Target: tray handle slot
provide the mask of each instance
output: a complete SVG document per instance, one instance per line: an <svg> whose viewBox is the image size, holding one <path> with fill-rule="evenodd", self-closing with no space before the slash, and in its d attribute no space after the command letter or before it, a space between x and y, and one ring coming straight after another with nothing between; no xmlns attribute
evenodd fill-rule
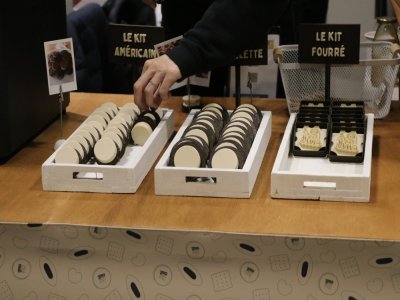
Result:
<svg viewBox="0 0 400 300"><path fill-rule="evenodd" d="M190 176L186 176L185 179L186 182L202 183L209 184L216 184L217 182L217 178L215 177L208 177Z"/></svg>
<svg viewBox="0 0 400 300"><path fill-rule="evenodd" d="M303 188L323 189L328 189L335 190L336 188L336 182L328 182L310 181L304 181L303 186Z"/></svg>
<svg viewBox="0 0 400 300"><path fill-rule="evenodd" d="M89 180L103 180L104 176L104 174L100 172L73 172L73 179L78 180L84 180L82 179Z"/></svg>

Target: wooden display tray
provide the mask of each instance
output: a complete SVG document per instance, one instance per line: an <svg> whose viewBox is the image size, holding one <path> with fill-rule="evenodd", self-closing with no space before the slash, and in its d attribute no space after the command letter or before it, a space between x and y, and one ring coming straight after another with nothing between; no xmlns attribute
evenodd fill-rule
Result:
<svg viewBox="0 0 400 300"><path fill-rule="evenodd" d="M172 134L174 125L174 117L173 110L164 109L164 116L149 138L143 146L128 146L125 151L124 155L116 165L80 164L55 164L54 159L57 151L52 154L42 165L42 180L43 190L48 191L75 191L90 192L113 193L135 193L146 175L159 155Z"/></svg>
<svg viewBox="0 0 400 300"><path fill-rule="evenodd" d="M372 158L372 147L374 118L374 114L366 114L367 122L364 159L363 163L348 163L330 162L328 158L312 157L301 157L289 155L290 147L290 141L292 128L296 118L296 113L292 113L289 120L281 143L277 154L271 174L271 198L298 199L323 200L338 201L361 202L368 202L370 198L371 164Z"/></svg>
<svg viewBox="0 0 400 300"><path fill-rule="evenodd" d="M272 113L268 111L262 111L262 120L243 168L233 170L227 169L193 168L171 167L168 164L170 153L173 147L179 140L184 132L191 122L194 115L198 110L192 110L158 163L155 168L155 195L179 195L194 196L217 197L249 198L250 196L260 168L271 134Z"/></svg>

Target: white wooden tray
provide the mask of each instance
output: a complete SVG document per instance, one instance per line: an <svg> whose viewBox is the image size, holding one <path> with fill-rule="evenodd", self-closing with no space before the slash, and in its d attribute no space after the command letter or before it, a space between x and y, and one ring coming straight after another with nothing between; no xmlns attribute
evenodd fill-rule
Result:
<svg viewBox="0 0 400 300"><path fill-rule="evenodd" d="M114 193L135 193L146 175L159 155L172 134L174 127L173 110L164 110L164 116L161 121L143 146L128 146L124 155L116 165L78 164L56 164L54 161L56 151L46 160L42 166L42 181L43 189L47 191L74 191L91 192Z"/></svg>
<svg viewBox="0 0 400 300"><path fill-rule="evenodd" d="M194 196L217 197L249 198L250 196L260 168L271 134L271 125L272 115L270 111L262 111L262 120L243 168L237 170L202 168L192 168L172 167L168 166L168 162L171 151L176 142L178 142L185 130L192 120L194 115L199 110L192 110L158 163L155 168L155 193L158 195L181 195Z"/></svg>
<svg viewBox="0 0 400 300"><path fill-rule="evenodd" d="M299 199L322 200L359 202L368 202L370 197L371 164L374 116L373 114L366 114L367 118L367 125L365 146L364 163L346 163L330 162L328 158L308 157L297 157L289 155L291 131L296 117L296 113L292 113L288 123L279 149L274 164L271 175L271 198Z"/></svg>

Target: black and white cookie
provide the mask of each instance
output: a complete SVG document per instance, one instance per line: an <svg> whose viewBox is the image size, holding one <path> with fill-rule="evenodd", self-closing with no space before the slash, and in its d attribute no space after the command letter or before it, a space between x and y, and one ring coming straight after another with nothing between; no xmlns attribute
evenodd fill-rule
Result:
<svg viewBox="0 0 400 300"><path fill-rule="evenodd" d="M205 167L208 152L207 148L198 140L198 136L193 138L185 138L173 146L175 147L172 148L169 160L169 165L176 167L185 167L200 168Z"/></svg>

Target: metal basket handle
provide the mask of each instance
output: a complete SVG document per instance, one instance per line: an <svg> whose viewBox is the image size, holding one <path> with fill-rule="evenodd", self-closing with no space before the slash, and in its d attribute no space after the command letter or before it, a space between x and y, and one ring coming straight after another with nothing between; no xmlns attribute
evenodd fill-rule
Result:
<svg viewBox="0 0 400 300"><path fill-rule="evenodd" d="M396 43L393 43L390 48L391 48L391 53L392 51L393 58L397 58L400 54L400 45Z"/></svg>

